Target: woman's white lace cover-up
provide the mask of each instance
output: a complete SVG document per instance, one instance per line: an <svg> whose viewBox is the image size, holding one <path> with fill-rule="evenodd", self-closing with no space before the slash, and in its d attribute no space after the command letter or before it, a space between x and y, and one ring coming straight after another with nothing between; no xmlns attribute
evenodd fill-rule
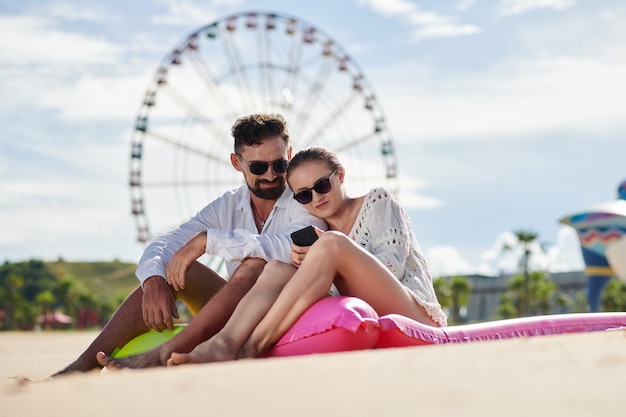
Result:
<svg viewBox="0 0 626 417"><path fill-rule="evenodd" d="M413 232L409 217L390 192L383 188L374 188L366 195L356 220L350 232L349 237L381 261L408 290L419 304L423 306L431 318L441 326L447 326L447 318L437 299L428 267Z"/></svg>

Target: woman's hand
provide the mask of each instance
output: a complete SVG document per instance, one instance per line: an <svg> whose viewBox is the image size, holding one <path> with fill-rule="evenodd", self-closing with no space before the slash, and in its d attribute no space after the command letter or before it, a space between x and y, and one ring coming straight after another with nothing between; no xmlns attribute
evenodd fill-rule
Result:
<svg viewBox="0 0 626 417"><path fill-rule="evenodd" d="M291 261L293 266L298 267L301 265L307 253L311 246L299 246L295 244L292 244L292 249L290 255ZM325 232L315 226L315 231L319 238Z"/></svg>
<svg viewBox="0 0 626 417"><path fill-rule="evenodd" d="M205 253L207 237L206 233L200 233L194 237L184 245L175 253L167 266L166 273L168 283L177 291L184 289L185 283L185 275L195 260Z"/></svg>
<svg viewBox="0 0 626 417"><path fill-rule="evenodd" d="M292 265L298 268L301 264L304 259L306 254L309 250L310 246L303 247L292 244L292 247L290 255Z"/></svg>

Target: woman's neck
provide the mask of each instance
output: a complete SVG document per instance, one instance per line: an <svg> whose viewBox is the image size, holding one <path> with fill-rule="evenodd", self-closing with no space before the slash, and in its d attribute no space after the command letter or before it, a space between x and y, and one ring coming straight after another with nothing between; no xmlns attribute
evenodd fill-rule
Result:
<svg viewBox="0 0 626 417"><path fill-rule="evenodd" d="M346 196L343 203L333 216L326 218L325 220L329 226L330 230L336 230L345 234L349 234L355 222L359 209L359 202L362 201L363 197L351 198Z"/></svg>

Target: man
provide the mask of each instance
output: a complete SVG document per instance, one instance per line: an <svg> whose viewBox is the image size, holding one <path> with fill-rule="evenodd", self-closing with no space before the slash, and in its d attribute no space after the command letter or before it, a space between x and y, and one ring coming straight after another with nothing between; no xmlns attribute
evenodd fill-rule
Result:
<svg viewBox="0 0 626 417"><path fill-rule="evenodd" d="M268 260L276 259L289 263L291 246L290 233L310 224L326 229L325 222L312 216L291 198L292 194L286 185L285 173L292 151L285 122L281 116L272 114L255 114L238 119L231 130L234 140L234 152L230 156L232 166L243 175L246 184L221 196L209 204L188 221L177 228L153 240L147 247L139 262L136 274L142 284L121 305L99 335L77 360L55 375L78 371L88 371L104 365L134 367L164 366L172 352L189 352L198 344L208 339L223 327L238 303L252 286ZM168 342L144 354L112 361L108 356L117 347L121 347L133 338L151 329L159 331L173 328L173 319L178 317L175 300L183 300L195 316L185 329ZM195 260L204 253L225 257L229 282Z"/></svg>

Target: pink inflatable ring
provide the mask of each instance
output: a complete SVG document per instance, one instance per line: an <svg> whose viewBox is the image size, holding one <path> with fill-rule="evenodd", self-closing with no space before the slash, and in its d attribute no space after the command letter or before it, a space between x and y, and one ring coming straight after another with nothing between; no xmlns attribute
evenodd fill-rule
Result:
<svg viewBox="0 0 626 417"><path fill-rule="evenodd" d="M379 317L373 308L363 300L357 298L340 296L324 298L309 308L288 331L264 356L269 357L277 357L380 348L388 348L466 342L500 339L598 331L626 328L626 313L592 313L551 315L521 318L439 328L426 325L400 315L392 314ZM175 331L159 333L152 331L139 336L132 340L114 355L126 356L148 350L174 336L185 325L179 325Z"/></svg>

